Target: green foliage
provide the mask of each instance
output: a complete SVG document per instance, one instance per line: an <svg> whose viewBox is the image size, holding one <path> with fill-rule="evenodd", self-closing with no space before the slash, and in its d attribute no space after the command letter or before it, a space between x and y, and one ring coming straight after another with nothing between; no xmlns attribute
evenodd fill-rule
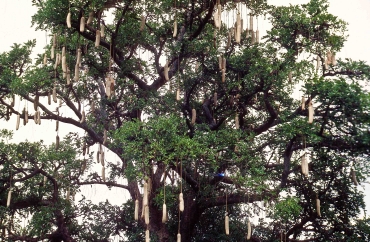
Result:
<svg viewBox="0 0 370 242"><path fill-rule="evenodd" d="M300 215L302 208L299 204L299 199L295 197L288 197L276 203L275 207L274 216L275 219L282 221L282 223L285 223L289 221L293 221L297 220L299 215Z"/></svg>
<svg viewBox="0 0 370 242"><path fill-rule="evenodd" d="M143 241L149 228L151 241L175 241L179 231L183 241L245 241L247 220L255 220L251 241L278 241L283 230L289 240L309 239L317 241L367 241L369 236L368 219L359 219L359 215L365 210L364 195L354 183L354 176L361 184L369 177L370 137L370 96L369 91L370 67L363 61L336 59L336 65L327 57L340 51L347 37L345 22L330 13L327 0L311 1L304 5L271 6L265 0L247 1L221 1L223 15L221 28L215 31L214 18L217 1L179 1L49 0L32 2L38 10L32 19L33 27L50 32L50 42L32 65L30 57L35 41L13 45L10 51L0 54L0 118L8 120L12 114L19 115L22 124L27 110L30 120L36 115L31 106L39 110L43 123L53 119L81 130L61 138L59 146L25 142L11 143L12 131L0 130L0 239L11 241L106 241L113 237L120 241ZM104 202L94 203L81 194L83 186L121 189L128 199L116 202L117 198L97 196ZM251 13L259 22L264 15L272 26L258 43L252 43L248 17ZM150 184L149 200L150 222L146 225L144 219L134 220L135 200L139 201L139 216L143 209L143 183ZM72 79L79 73L80 77L67 85L67 72L56 64L50 53L61 54L64 48L67 68ZM234 15L239 12L244 20L241 42L237 44L234 38ZM301 174L301 162L304 154L308 160L309 176ZM80 32L80 18L87 18L91 13L94 19ZM226 209L230 218L230 235L225 235L224 221ZM95 46L96 33L104 26L106 32L99 45ZM162 205L166 201L169 222L162 224ZM219 66L219 58L226 60L225 81ZM314 109L314 123L307 123L311 101ZM179 192L183 192L185 211L179 212ZM316 195L321 201L321 217L317 216L315 204ZM59 105L45 103L54 91ZM14 100L25 102L25 112L13 105ZM71 12L72 28L66 28L66 15ZM12 190L11 205L6 207L8 190ZM164 79L165 62L169 67L169 80ZM304 110L301 98L295 94L298 90L304 94ZM178 27L177 35L173 36L174 20ZM81 64L77 63L77 51L81 51ZM74 193L83 197L79 201L73 201ZM109 98L109 86L115 91ZM319 59L318 67L310 60ZM114 78L114 84L106 82L110 78ZM98 152L95 144L104 147ZM101 162L101 150L106 156ZM27 226L21 225L26 218Z"/></svg>

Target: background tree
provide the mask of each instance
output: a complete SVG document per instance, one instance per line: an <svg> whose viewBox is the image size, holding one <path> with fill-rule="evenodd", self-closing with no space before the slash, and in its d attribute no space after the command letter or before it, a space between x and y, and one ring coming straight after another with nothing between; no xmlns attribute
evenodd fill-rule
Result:
<svg viewBox="0 0 370 242"><path fill-rule="evenodd" d="M369 82L369 66L361 61L335 59L335 53L340 51L346 38L346 23L328 12L327 0L313 1L300 6L275 7L262 0L250 1L80 1L49 0L33 2L39 9L33 20L35 27L52 33L50 43L32 66L30 58L33 40L0 55L0 116L5 119L14 114L19 122L34 119L37 124L45 120L67 123L80 129L84 135L72 133L66 137L58 137L50 148L40 143L1 144L1 161L0 194L2 239L13 241L107 241L112 235L124 241L143 240L149 231L151 241L175 241L178 233L184 241L242 241L247 239L248 221L259 214L267 219L253 225L252 241L369 241L369 221L357 218L364 206L363 195L355 184L369 175L369 94L365 87ZM104 203L94 204L83 197L79 202L70 198L82 185L102 184L127 191L131 198L120 206ZM263 21L265 15L273 27L260 39L257 20ZM118 164L103 158L108 148L121 159ZM168 210L167 223L162 223L162 210L164 201ZM12 104L20 98L25 104L23 111ZM230 234L226 236L224 223L226 215L229 219ZM139 203L139 221L134 220L135 203ZM179 193L183 195L184 212L179 211ZM149 187L147 207L143 194L144 186ZM145 206L149 213L149 222L142 216ZM22 218L30 219L26 227L20 227ZM99 153L88 149L98 143ZM99 173L92 171L94 166L102 167ZM8 205L9 190L13 191ZM243 23L237 21L240 13ZM123 178L124 184L116 182ZM304 93L302 98L295 93Z"/></svg>

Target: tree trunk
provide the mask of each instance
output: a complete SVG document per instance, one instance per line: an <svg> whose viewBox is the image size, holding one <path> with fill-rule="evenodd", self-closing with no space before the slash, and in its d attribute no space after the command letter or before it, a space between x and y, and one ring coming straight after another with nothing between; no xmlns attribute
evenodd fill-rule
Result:
<svg viewBox="0 0 370 242"><path fill-rule="evenodd" d="M183 212L181 215L181 226L180 224L181 241L191 242L190 241L193 236L196 223L199 219L200 218L203 211L200 209L198 204L196 200L195 194L192 192L188 192L184 194L184 199L185 207Z"/></svg>

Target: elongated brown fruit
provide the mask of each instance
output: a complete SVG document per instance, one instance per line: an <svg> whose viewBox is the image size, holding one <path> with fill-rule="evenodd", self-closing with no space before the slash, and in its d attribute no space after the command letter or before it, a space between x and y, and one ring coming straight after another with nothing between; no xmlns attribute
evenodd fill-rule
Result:
<svg viewBox="0 0 370 242"><path fill-rule="evenodd" d="M240 128L239 123L239 118L238 113L236 113L235 118L235 128L238 129Z"/></svg>
<svg viewBox="0 0 370 242"><path fill-rule="evenodd" d="M181 234L179 232L177 235L177 242L181 242Z"/></svg>
<svg viewBox="0 0 370 242"><path fill-rule="evenodd" d="M23 124L25 127L27 123L26 120L25 116L26 114L26 108L24 107L22 111L23 120Z"/></svg>
<svg viewBox="0 0 370 242"><path fill-rule="evenodd" d="M67 67L67 71L66 78L67 85L70 85L71 83L70 69Z"/></svg>
<svg viewBox="0 0 370 242"><path fill-rule="evenodd" d="M55 58L55 47L53 46L52 45L51 50L50 58L53 59Z"/></svg>
<svg viewBox="0 0 370 242"><path fill-rule="evenodd" d="M316 198L316 208L318 217L321 217L321 208L320 199L318 198Z"/></svg>
<svg viewBox="0 0 370 242"><path fill-rule="evenodd" d="M308 164L306 156L306 154L304 154L301 159L301 170L303 175L308 176L309 172Z"/></svg>
<svg viewBox="0 0 370 242"><path fill-rule="evenodd" d="M37 110L34 114L34 120L35 124L38 124L37 115Z"/></svg>
<svg viewBox="0 0 370 242"><path fill-rule="evenodd" d="M220 3L219 5L218 3L217 8L216 13L215 11L213 18L214 16L214 24L217 29L220 29L221 27L221 14L222 12Z"/></svg>
<svg viewBox="0 0 370 242"><path fill-rule="evenodd" d="M63 77L64 78L66 74L67 70L66 56L62 56L62 63Z"/></svg>
<svg viewBox="0 0 370 242"><path fill-rule="evenodd" d="M227 214L225 217L225 234L228 235L229 235L229 217Z"/></svg>
<svg viewBox="0 0 370 242"><path fill-rule="evenodd" d="M251 225L250 221L248 221L247 226L247 240L250 240L251 236Z"/></svg>
<svg viewBox="0 0 370 242"><path fill-rule="evenodd" d="M36 114L36 124L41 125L40 112L41 111L37 110L35 116Z"/></svg>
<svg viewBox="0 0 370 242"><path fill-rule="evenodd" d="M148 225L149 223L149 206L145 206L144 211L144 216L145 224Z"/></svg>
<svg viewBox="0 0 370 242"><path fill-rule="evenodd" d="M95 104L93 100L90 100L90 104L91 112L95 112Z"/></svg>
<svg viewBox="0 0 370 242"><path fill-rule="evenodd" d="M219 29L220 27L219 20L219 16L218 11L216 11L213 16L214 20L214 23L215 27Z"/></svg>
<svg viewBox="0 0 370 242"><path fill-rule="evenodd" d="M148 229L147 228L145 235L145 240L146 242L150 242L150 234Z"/></svg>
<svg viewBox="0 0 370 242"><path fill-rule="evenodd" d="M53 101L56 103L57 103L57 94L56 87L55 84L52 92Z"/></svg>
<svg viewBox="0 0 370 242"><path fill-rule="evenodd" d="M179 208L180 212L183 212L184 210L184 204L183 193L180 193L179 196Z"/></svg>
<svg viewBox="0 0 370 242"><path fill-rule="evenodd" d="M88 25L92 23L94 18L94 14L95 13L91 12L90 11L88 19L86 24Z"/></svg>
<svg viewBox="0 0 370 242"><path fill-rule="evenodd" d="M55 60L56 60L56 65L59 66L61 64L62 60L62 55L58 53L57 52L57 56Z"/></svg>
<svg viewBox="0 0 370 242"><path fill-rule="evenodd" d="M75 74L74 79L76 82L79 81L80 76L79 65L80 64L76 63L75 68Z"/></svg>
<svg viewBox="0 0 370 242"><path fill-rule="evenodd" d="M250 15L249 28L249 30L253 32L253 15Z"/></svg>
<svg viewBox="0 0 370 242"><path fill-rule="evenodd" d="M36 93L34 100L34 109L36 112L39 104L39 97Z"/></svg>
<svg viewBox="0 0 370 242"><path fill-rule="evenodd" d="M10 107L7 107L6 116L5 115L6 121L9 121L10 117Z"/></svg>
<svg viewBox="0 0 370 242"><path fill-rule="evenodd" d="M218 57L219 69L220 70L224 69L223 68L223 59L221 55Z"/></svg>
<svg viewBox="0 0 370 242"><path fill-rule="evenodd" d="M162 214L162 223L166 223L167 221L167 208L165 203L163 203Z"/></svg>
<svg viewBox="0 0 370 242"><path fill-rule="evenodd" d="M97 163L100 163L100 152L97 152L96 155Z"/></svg>
<svg viewBox="0 0 370 242"><path fill-rule="evenodd" d="M292 72L290 72L289 71L288 76L289 83L292 83Z"/></svg>
<svg viewBox="0 0 370 242"><path fill-rule="evenodd" d="M335 53L332 53L331 58L331 63L334 67L337 63L336 61L336 57Z"/></svg>
<svg viewBox="0 0 370 242"><path fill-rule="evenodd" d="M180 99L180 89L177 89L176 92L176 100L179 101Z"/></svg>
<svg viewBox="0 0 370 242"><path fill-rule="evenodd" d="M142 211L141 216L141 218L144 219L144 216L145 206L142 206L141 213Z"/></svg>
<svg viewBox="0 0 370 242"><path fill-rule="evenodd" d="M148 178L147 181L148 187L147 185L148 196L148 198L150 193L151 195L152 183L151 178Z"/></svg>
<svg viewBox="0 0 370 242"><path fill-rule="evenodd" d="M105 164L105 154L103 150L100 154L100 161L103 167Z"/></svg>
<svg viewBox="0 0 370 242"><path fill-rule="evenodd" d="M11 202L12 188L10 188L8 192L7 201L7 207L9 207Z"/></svg>
<svg viewBox="0 0 370 242"><path fill-rule="evenodd" d="M51 94L49 90L48 93L48 105L51 105Z"/></svg>
<svg viewBox="0 0 370 242"><path fill-rule="evenodd" d="M143 31L145 27L145 17L143 14L141 17L140 27L140 31Z"/></svg>
<svg viewBox="0 0 370 242"><path fill-rule="evenodd" d="M357 180L355 168L354 170L352 167L351 172L351 178L355 186L358 186L358 181Z"/></svg>
<svg viewBox="0 0 370 242"><path fill-rule="evenodd" d="M164 67L164 76L166 81L169 81L169 68L168 64L169 64L167 61Z"/></svg>
<svg viewBox="0 0 370 242"><path fill-rule="evenodd" d="M326 61L328 65L332 64L332 54L329 50L327 53L327 56Z"/></svg>
<svg viewBox="0 0 370 242"><path fill-rule="evenodd" d="M103 145L105 145L107 141L107 130L104 130L103 135Z"/></svg>
<svg viewBox="0 0 370 242"><path fill-rule="evenodd" d="M36 124L41 125L41 114L40 110L38 110L35 112L36 120Z"/></svg>
<svg viewBox="0 0 370 242"><path fill-rule="evenodd" d="M313 123L314 114L314 110L313 107L312 102L309 103L308 112L308 123L311 123L309 124Z"/></svg>
<svg viewBox="0 0 370 242"><path fill-rule="evenodd" d="M96 30L96 36L95 43L95 47L99 47L100 45L101 35L100 30Z"/></svg>
<svg viewBox="0 0 370 242"><path fill-rule="evenodd" d="M67 76L66 70L65 72L63 69L63 73L62 77L64 80ZM66 67L63 67L63 61L62 63L62 69Z"/></svg>
<svg viewBox="0 0 370 242"><path fill-rule="evenodd" d="M71 14L69 11L66 18L66 23L68 28L71 28Z"/></svg>
<svg viewBox="0 0 370 242"><path fill-rule="evenodd" d="M221 17L222 11L222 4L221 6L220 1L218 1L217 6L217 10L220 17Z"/></svg>
<svg viewBox="0 0 370 242"><path fill-rule="evenodd" d="M111 96L111 80L109 76L107 76L106 79L105 88L106 94L108 98Z"/></svg>
<svg viewBox="0 0 370 242"><path fill-rule="evenodd" d="M44 54L43 63L44 66L48 65L47 64L47 56L48 55Z"/></svg>
<svg viewBox="0 0 370 242"><path fill-rule="evenodd" d="M236 30L235 39L236 43L240 43L241 39L241 20L240 13L237 13L236 26Z"/></svg>
<svg viewBox="0 0 370 242"><path fill-rule="evenodd" d="M18 114L17 117L16 126L16 130L20 129L19 128L20 122L20 114Z"/></svg>
<svg viewBox="0 0 370 242"><path fill-rule="evenodd" d="M135 204L134 217L135 221L138 221L138 216L139 218L138 214L139 216L139 200L137 199L135 200Z"/></svg>
<svg viewBox="0 0 370 242"><path fill-rule="evenodd" d="M69 202L70 198L70 187L67 188L66 196L66 200L68 200Z"/></svg>
<svg viewBox="0 0 370 242"><path fill-rule="evenodd" d="M255 33L256 32L252 31L251 36L251 44L255 44L256 42Z"/></svg>
<svg viewBox="0 0 370 242"><path fill-rule="evenodd" d="M60 139L58 135L56 137L56 144L55 149L58 150L59 148Z"/></svg>
<svg viewBox="0 0 370 242"><path fill-rule="evenodd" d="M60 55L61 54L57 53L55 58L54 69L55 70L56 70L59 64L59 61Z"/></svg>
<svg viewBox="0 0 370 242"><path fill-rule="evenodd" d="M101 38L104 38L105 36L105 25L101 24L100 27L100 32Z"/></svg>
<svg viewBox="0 0 370 242"><path fill-rule="evenodd" d="M36 113L37 115L37 124L41 125L41 117L39 109Z"/></svg>
<svg viewBox="0 0 370 242"><path fill-rule="evenodd" d="M80 20L80 32L84 32L85 31L85 27L86 21L84 16L82 16Z"/></svg>
<svg viewBox="0 0 370 242"><path fill-rule="evenodd" d="M191 120L191 124L194 125L196 121L196 110L194 109L192 109L192 115Z"/></svg>
<svg viewBox="0 0 370 242"><path fill-rule="evenodd" d="M223 57L222 60L222 69L226 71L227 67L227 62L226 58Z"/></svg>
<svg viewBox="0 0 370 242"><path fill-rule="evenodd" d="M306 97L302 96L301 107L302 110L305 110L305 98Z"/></svg>
<svg viewBox="0 0 370 242"><path fill-rule="evenodd" d="M81 173L84 173L85 169L86 171L87 164L86 159L83 159L81 167Z"/></svg>
<svg viewBox="0 0 370 242"><path fill-rule="evenodd" d="M221 79L223 83L225 82L226 74L225 69L222 69L222 74Z"/></svg>
<svg viewBox="0 0 370 242"><path fill-rule="evenodd" d="M144 207L148 205L148 186L147 182L144 182L144 188L143 203L143 207L146 208Z"/></svg>
<svg viewBox="0 0 370 242"><path fill-rule="evenodd" d="M110 78L110 90L111 96L115 96L115 81L113 77L113 76L108 77Z"/></svg>
<svg viewBox="0 0 370 242"><path fill-rule="evenodd" d="M80 123L84 123L85 121L85 111L82 111Z"/></svg>
<svg viewBox="0 0 370 242"><path fill-rule="evenodd" d="M177 35L177 20L174 21L173 32L173 37L174 39Z"/></svg>
<svg viewBox="0 0 370 242"><path fill-rule="evenodd" d="M25 122L28 123L28 110L26 110L25 113Z"/></svg>
<svg viewBox="0 0 370 242"><path fill-rule="evenodd" d="M105 172L105 168L106 167L102 166L102 178L103 182L106 182Z"/></svg>
<svg viewBox="0 0 370 242"><path fill-rule="evenodd" d="M78 48L77 53L77 62L79 66L81 63L81 56L82 52L80 48Z"/></svg>
<svg viewBox="0 0 370 242"><path fill-rule="evenodd" d="M12 95L11 102L10 101L10 106L13 107L15 106L15 95Z"/></svg>
<svg viewBox="0 0 370 242"><path fill-rule="evenodd" d="M86 154L86 142L83 142L83 144L82 151L84 157Z"/></svg>

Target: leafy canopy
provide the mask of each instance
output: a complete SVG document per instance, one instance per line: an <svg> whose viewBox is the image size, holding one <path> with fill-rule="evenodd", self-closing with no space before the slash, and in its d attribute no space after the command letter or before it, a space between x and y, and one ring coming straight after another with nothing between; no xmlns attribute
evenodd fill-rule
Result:
<svg viewBox="0 0 370 242"><path fill-rule="evenodd" d="M1 132L0 153L0 239L10 241L107 241L110 237L122 241L144 240L148 230L151 241L175 241L179 232L183 241L246 241L248 222L252 222L251 241L278 241L282 238L293 241L369 241L369 220L359 216L365 210L364 195L357 182L363 183L369 175L370 119L369 115L370 97L368 89L370 70L366 62L336 58L347 38L346 22L328 12L328 0L313 0L301 5L277 6L268 4L266 0L242 1L212 0L193 1L69 0L32 1L38 10L32 19L33 26L49 33L49 43L33 65L30 58L35 41L14 45L10 51L0 54L0 117L7 120L13 115L19 119L21 133L28 119L65 123L80 130L65 137L58 136L55 144L31 143L25 141L15 144L6 141L11 135L5 130ZM102 185L108 189L117 187L130 196L116 206L113 198L104 198L104 202L95 204L81 194L81 187ZM148 184L150 188L148 195L149 222L144 220L143 187ZM302 173L303 157L308 161L308 176ZM163 202L167 207L167 223L162 223ZM259 29L261 21L269 21L272 29ZM179 211L179 193L184 197L184 211ZM229 235L225 234L225 215L229 217ZM222 12L220 28L217 23L219 8ZM66 18L71 15L71 28L67 27ZM134 221L134 211L138 208L139 219ZM7 202L10 189L12 198L8 207ZM107 153L114 153L117 158L111 159ZM317 198L320 202L321 217L318 211ZM236 21L240 13L243 24ZM74 194L82 199L74 200Z"/></svg>

